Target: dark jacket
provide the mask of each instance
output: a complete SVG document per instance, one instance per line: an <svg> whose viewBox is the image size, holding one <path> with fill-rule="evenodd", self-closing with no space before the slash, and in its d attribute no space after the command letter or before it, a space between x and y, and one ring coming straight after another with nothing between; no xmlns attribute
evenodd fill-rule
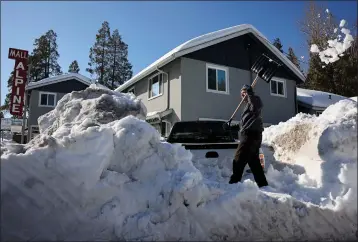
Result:
<svg viewBox="0 0 358 242"><path fill-rule="evenodd" d="M246 106L245 106L241 116L240 127L240 133L244 134L253 132L256 133L262 133L264 129L263 128L263 124L261 116L261 111L263 107L262 101L261 101L260 97L255 95L251 93L249 93L247 97L247 101Z"/></svg>

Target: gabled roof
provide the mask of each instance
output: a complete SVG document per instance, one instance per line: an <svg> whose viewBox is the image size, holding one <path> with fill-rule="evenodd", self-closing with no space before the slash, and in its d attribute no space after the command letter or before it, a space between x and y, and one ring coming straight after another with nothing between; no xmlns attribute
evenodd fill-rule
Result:
<svg viewBox="0 0 358 242"><path fill-rule="evenodd" d="M26 86L26 90L28 90L44 86L57 83L74 79L88 86L92 84L92 83L91 79L80 74L76 73L68 73L64 74L52 77L46 78L36 82L31 82Z"/></svg>
<svg viewBox="0 0 358 242"><path fill-rule="evenodd" d="M297 100L302 103L308 105L312 107L326 108L331 105L341 100L347 99L347 97L327 92L320 91L307 89L297 88Z"/></svg>
<svg viewBox="0 0 358 242"><path fill-rule="evenodd" d="M243 24L236 26L232 27L209 33L192 39L180 45L169 52L141 71L119 87L114 91L122 91L126 88L138 81L142 78L146 76L177 58L187 54L227 40L232 39L245 34L251 33L255 36L269 49L284 63L304 82L305 78L299 69L282 53L274 46L272 44L266 37L250 24Z"/></svg>

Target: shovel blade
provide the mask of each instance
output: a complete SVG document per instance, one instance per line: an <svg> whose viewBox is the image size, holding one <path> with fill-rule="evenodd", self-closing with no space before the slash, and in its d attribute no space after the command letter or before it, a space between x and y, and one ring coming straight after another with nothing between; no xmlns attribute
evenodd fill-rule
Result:
<svg viewBox="0 0 358 242"><path fill-rule="evenodd" d="M264 54L262 54L255 62L252 67L251 69L254 73L258 74L258 76L266 82L269 83L272 78L277 71L278 69L281 65Z"/></svg>

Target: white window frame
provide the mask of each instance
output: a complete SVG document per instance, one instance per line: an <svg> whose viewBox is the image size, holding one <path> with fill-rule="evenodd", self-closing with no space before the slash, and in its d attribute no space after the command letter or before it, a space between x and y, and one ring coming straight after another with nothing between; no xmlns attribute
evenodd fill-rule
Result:
<svg viewBox="0 0 358 242"><path fill-rule="evenodd" d="M39 99L38 106L41 107L55 107L57 102L57 93L49 92L44 92L40 91L39 94ZM43 94L50 95L54 95L54 105L41 105L41 97ZM48 103L48 100L47 101Z"/></svg>
<svg viewBox="0 0 358 242"><path fill-rule="evenodd" d="M163 95L164 85L164 74L159 72L153 75L148 78L148 86L147 90L148 94L148 101L159 97ZM153 89L149 88L152 86L152 79L157 76L161 76L161 78L159 80L159 94L155 96L151 96L151 90Z"/></svg>
<svg viewBox="0 0 358 242"><path fill-rule="evenodd" d="M127 92L128 93L130 93L132 90L132 94L136 95L135 94L135 86L134 86L130 88L129 88Z"/></svg>
<svg viewBox="0 0 358 242"><path fill-rule="evenodd" d="M206 66L206 91L209 92L221 94L225 94L229 95L229 70L227 67L213 64L207 63ZM209 67L210 69L221 70L225 72L225 79L226 87L226 91L221 91L217 90L218 88L217 73L216 71L216 90L209 89L208 84L208 71Z"/></svg>
<svg viewBox="0 0 358 242"><path fill-rule="evenodd" d="M286 80L284 79L273 77L275 78L272 78L270 82L269 89L271 96L282 97L286 98L287 96ZM277 93L272 93L271 87L271 83L272 81L279 82L283 84L283 87L284 95L280 94L278 94L278 85L276 85L276 89Z"/></svg>

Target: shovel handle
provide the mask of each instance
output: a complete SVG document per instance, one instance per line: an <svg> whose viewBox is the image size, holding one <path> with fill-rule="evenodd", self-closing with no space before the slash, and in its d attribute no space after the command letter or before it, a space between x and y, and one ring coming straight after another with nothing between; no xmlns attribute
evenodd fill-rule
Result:
<svg viewBox="0 0 358 242"><path fill-rule="evenodd" d="M246 94L245 98L243 98L232 115L230 119L231 120L233 119L236 113L245 99L246 99L247 95ZM257 74L255 79L252 84L251 86L253 89L256 84L258 80L258 74Z"/></svg>

